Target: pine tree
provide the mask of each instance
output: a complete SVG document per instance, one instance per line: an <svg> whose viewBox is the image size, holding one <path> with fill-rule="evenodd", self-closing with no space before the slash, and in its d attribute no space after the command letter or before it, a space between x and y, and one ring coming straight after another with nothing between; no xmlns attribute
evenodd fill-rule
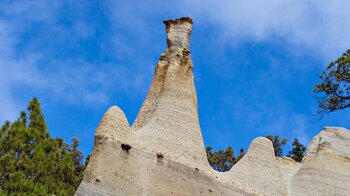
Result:
<svg viewBox="0 0 350 196"><path fill-rule="evenodd" d="M212 168L218 171L223 172L230 170L235 163L239 161L237 159L234 155L234 152L232 148L232 147L229 146L225 149L227 150L220 150L212 152L212 147L210 146L209 145L206 149L207 156L209 164L213 167Z"/></svg>
<svg viewBox="0 0 350 196"><path fill-rule="evenodd" d="M31 128L33 132L34 132L39 135L36 136L42 138L47 138L49 137L49 133L47 132L47 128L44 117L42 113L40 104L37 98L35 96L30 102L28 106L28 109L30 113L29 116L30 119L29 128Z"/></svg>
<svg viewBox="0 0 350 196"><path fill-rule="evenodd" d="M76 137L72 139L73 145L66 144L61 138L51 138L48 132L44 117L41 110L40 103L36 97L28 104L29 117L29 121L26 112L21 112L19 119L11 123L7 121L0 129L0 194L7 195L46 195L50 194L61 195L73 195L82 178L83 173L85 166L82 162L83 157L83 153L78 150L80 143Z"/></svg>
<svg viewBox="0 0 350 196"><path fill-rule="evenodd" d="M344 110L342 109L350 108L350 50L346 50L336 61L330 63L320 76L321 82L316 84L313 91L316 93L316 97L318 101L319 110L318 113L321 117L325 114L339 110Z"/></svg>
<svg viewBox="0 0 350 196"><path fill-rule="evenodd" d="M307 148L303 146L298 140L298 139L295 138L292 144L293 148L292 149L287 156L292 158L293 159L298 162L301 162L304 156L304 153L306 149Z"/></svg>

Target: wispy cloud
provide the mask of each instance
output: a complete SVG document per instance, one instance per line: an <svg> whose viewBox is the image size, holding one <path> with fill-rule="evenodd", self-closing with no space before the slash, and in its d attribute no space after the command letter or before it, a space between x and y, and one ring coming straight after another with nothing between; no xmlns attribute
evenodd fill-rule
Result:
<svg viewBox="0 0 350 196"><path fill-rule="evenodd" d="M0 7L1 12L0 17L0 106L1 110L0 123L8 119L12 120L17 117L17 113L25 107L17 97L20 93L16 91L20 88L23 94L44 95L46 99L54 101L64 101L69 104L80 105L96 105L106 103L113 93L130 91L137 93L137 89L144 88L144 72L140 71L138 67L119 64L114 60L104 61L93 61L85 49L86 46L81 47L86 39L96 39L97 29L94 23L89 23L82 17L72 21L62 22L62 12L72 6L72 12L77 11L82 5L70 3L50 3L40 0L20 1L3 3ZM124 43L117 43L118 47L116 59L127 57L128 53L123 52L128 44ZM106 43L113 42L113 37L106 36L99 44L103 47ZM101 48L107 55L114 52L107 48ZM93 55L99 55L97 50ZM142 62L135 60L131 62ZM80 53L76 54L77 49ZM89 44L94 42L90 40ZM67 52L63 50L72 50Z"/></svg>
<svg viewBox="0 0 350 196"><path fill-rule="evenodd" d="M184 1L178 4L187 13L197 18L198 23L205 24L209 22L220 26L222 34L219 36L224 36L229 44L232 44L246 40L269 41L277 39L281 39L285 40L286 44L294 44L293 48L298 46L322 56L338 55L349 47L350 37L350 28L348 24L350 23L350 16L347 9L350 5L350 1L309 1L295 1L291 0L283 1L273 0L261 1L257 0L253 1L227 1L223 0L219 1Z"/></svg>

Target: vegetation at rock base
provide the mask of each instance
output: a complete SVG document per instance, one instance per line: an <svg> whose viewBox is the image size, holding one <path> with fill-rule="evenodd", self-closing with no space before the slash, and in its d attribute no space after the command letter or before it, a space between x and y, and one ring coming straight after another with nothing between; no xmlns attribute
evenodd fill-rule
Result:
<svg viewBox="0 0 350 196"><path fill-rule="evenodd" d="M233 166L235 164L243 157L245 153L243 148L241 148L238 156L236 158L234 155L234 150L229 145L225 150L221 150L213 151L212 147L211 146L207 146L206 148L206 152L209 164L210 164L212 168L218 171L222 172L229 171ZM306 147L305 147L300 143L298 139L295 138L293 143L292 144L292 148L286 156L289 157L298 162L301 162L303 158ZM276 156L282 157L283 155L282 147L286 145L288 140L284 137L281 141L279 136L277 135L269 135L265 137L268 138L273 144L275 155Z"/></svg>
<svg viewBox="0 0 350 196"><path fill-rule="evenodd" d="M77 149L80 145L78 138L73 138L71 145L67 144L60 138L54 138L50 137L44 117L42 113L40 104L37 98L33 98L29 103L27 112L21 112L19 118L12 123L8 121L1 127L0 132L0 195L73 195L82 178L85 166L82 162L83 157L83 153Z"/></svg>
<svg viewBox="0 0 350 196"><path fill-rule="evenodd" d="M347 50L344 54L335 61L330 63L320 76L321 82L316 84L313 91L315 92L317 96L319 109L318 114L323 115L337 110L341 110L346 108L350 108L350 50Z"/></svg>
<svg viewBox="0 0 350 196"><path fill-rule="evenodd" d="M83 153L77 149L81 145L78 138L72 138L72 144L67 144L60 138L51 138L47 128L46 122L41 110L40 104L37 98L33 98L28 105L28 112L22 111L19 118L12 123L8 121L0 128L0 195L48 195L52 194L59 195L73 195L75 191L82 179L83 173L89 159L89 155L84 163L82 162L83 158ZM217 171L224 172L229 170L243 157L245 153L243 148L240 149L239 154L235 157L233 148L229 146L224 150L213 151L212 146L207 146L206 151L209 163ZM287 155L296 161L300 162L304 155L306 149L296 138L292 144L293 148ZM286 138L280 139L279 135L268 135L267 137L273 144L276 156L282 157L283 153L282 148L288 143Z"/></svg>

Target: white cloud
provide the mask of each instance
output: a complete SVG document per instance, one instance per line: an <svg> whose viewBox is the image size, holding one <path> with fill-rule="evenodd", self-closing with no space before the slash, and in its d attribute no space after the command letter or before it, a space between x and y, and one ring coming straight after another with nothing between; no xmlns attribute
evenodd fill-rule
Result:
<svg viewBox="0 0 350 196"><path fill-rule="evenodd" d="M244 40L269 41L276 39L282 39L286 41L286 44L296 44L294 47L298 46L319 54L320 56L327 55L338 55L349 48L350 38L350 20L350 15L347 8L350 7L350 1L295 1L291 0L283 1L276 0L234 1L211 1L196 0L192 1L183 1L183 3L178 3L184 11L200 21L196 22L205 24L208 22L220 26L224 36L230 44Z"/></svg>

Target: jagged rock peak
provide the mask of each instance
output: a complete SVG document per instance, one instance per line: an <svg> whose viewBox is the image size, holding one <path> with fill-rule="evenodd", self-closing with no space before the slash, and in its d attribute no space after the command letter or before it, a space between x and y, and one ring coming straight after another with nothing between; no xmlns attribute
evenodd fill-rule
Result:
<svg viewBox="0 0 350 196"><path fill-rule="evenodd" d="M183 17L178 19L172 20L165 20L163 21L166 26L167 40L167 42L168 48L175 47L181 48L189 50L190 41L190 37L192 30L192 25L193 23L191 18L189 17Z"/></svg>

